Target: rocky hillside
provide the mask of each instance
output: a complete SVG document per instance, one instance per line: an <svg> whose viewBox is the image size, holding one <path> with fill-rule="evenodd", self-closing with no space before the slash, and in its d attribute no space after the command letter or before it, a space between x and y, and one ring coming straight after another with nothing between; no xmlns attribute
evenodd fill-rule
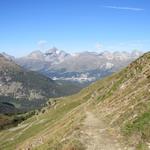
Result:
<svg viewBox="0 0 150 150"><path fill-rule="evenodd" d="M147 53L132 63L126 68L104 79L92 84L77 94L72 96L56 99L50 104L35 116L25 121L17 127L0 132L0 147L3 149L47 149L70 150L74 149L79 150L90 150L92 149L97 150L101 149L108 150L146 150L150 149L150 73L150 53Z"/></svg>
<svg viewBox="0 0 150 150"><path fill-rule="evenodd" d="M21 58L15 59L16 63L27 69L35 71L38 71L51 78L57 80L67 80L83 82L91 82L111 74L117 71L126 66L134 60L138 58L142 53L138 51L128 52L113 52L105 51L100 53L92 52L85 52L73 54L70 54L60 50L54 47L46 52L35 51L30 54L27 56Z"/></svg>
<svg viewBox="0 0 150 150"><path fill-rule="evenodd" d="M76 89L72 91L71 86L73 89L73 85L71 85L59 84L49 78L42 75L38 73L30 71L28 71L22 68L18 65L13 62L13 60L5 58L3 55L0 55L0 105L3 106L2 103L4 102L8 102L13 104L17 107L22 106L21 108L27 108L29 109L33 107L40 106L46 102L49 98L53 97L57 97L67 95L79 90ZM64 88L66 85L66 89ZM68 89L70 88L71 90Z"/></svg>

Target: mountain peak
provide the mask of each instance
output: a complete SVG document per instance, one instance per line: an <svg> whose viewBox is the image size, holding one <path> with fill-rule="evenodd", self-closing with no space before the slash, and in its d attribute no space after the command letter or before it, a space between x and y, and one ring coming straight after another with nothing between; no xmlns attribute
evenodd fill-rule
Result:
<svg viewBox="0 0 150 150"><path fill-rule="evenodd" d="M3 52L0 54L9 60L14 60L16 58L4 52Z"/></svg>
<svg viewBox="0 0 150 150"><path fill-rule="evenodd" d="M38 50L37 50L35 51L34 51L27 56L27 58L32 59L39 60L37 59L42 60L44 59L44 56L42 52Z"/></svg>
<svg viewBox="0 0 150 150"><path fill-rule="evenodd" d="M46 51L45 55L58 54L60 53L60 49L59 51L56 47L52 47L52 48L47 51Z"/></svg>
<svg viewBox="0 0 150 150"><path fill-rule="evenodd" d="M57 64L63 61L64 61L64 59L68 56L70 55L64 51L60 50L55 47L54 47L50 49L44 54L45 58L45 61L50 62L52 63L50 64Z"/></svg>

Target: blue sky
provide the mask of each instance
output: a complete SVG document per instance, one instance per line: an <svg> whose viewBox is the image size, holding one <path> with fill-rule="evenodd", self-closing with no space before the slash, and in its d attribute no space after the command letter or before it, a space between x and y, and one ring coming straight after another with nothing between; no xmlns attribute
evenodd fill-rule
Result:
<svg viewBox="0 0 150 150"><path fill-rule="evenodd" d="M113 51L117 50L124 51L124 50L129 51L136 49L145 51L150 49L150 0L0 0L0 52L4 51L10 54L18 57L25 55L34 50L40 49L44 51L46 49L55 46L68 52L93 51L99 52L103 50L108 50Z"/></svg>

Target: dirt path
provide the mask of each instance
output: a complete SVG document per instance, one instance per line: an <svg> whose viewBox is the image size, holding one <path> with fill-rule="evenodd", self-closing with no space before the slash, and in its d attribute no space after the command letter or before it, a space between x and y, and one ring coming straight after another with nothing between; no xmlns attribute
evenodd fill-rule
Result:
<svg viewBox="0 0 150 150"><path fill-rule="evenodd" d="M123 147L116 139L116 138L112 136L109 132L107 125L104 125L103 121L101 121L91 112L86 112L86 116L87 116L83 124L83 127L81 133L81 141L87 148L87 150L128 150L128 148L127 147Z"/></svg>

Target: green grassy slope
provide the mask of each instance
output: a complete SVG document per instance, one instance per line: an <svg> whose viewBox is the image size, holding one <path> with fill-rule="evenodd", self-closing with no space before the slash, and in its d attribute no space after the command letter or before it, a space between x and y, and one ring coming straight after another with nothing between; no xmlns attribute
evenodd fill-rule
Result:
<svg viewBox="0 0 150 150"><path fill-rule="evenodd" d="M79 124L83 116L80 107L87 100L83 98L85 97L76 96L72 96L64 99L59 99L61 100L57 101L56 108L54 108L48 109L46 113L42 114L42 113L27 120L20 125L16 129L12 130L5 130L0 133L0 147L3 149L14 149L21 146L22 148L22 143L26 148L26 143L28 146L28 140L34 140L34 136L38 139L45 136L45 140L46 142L44 146L46 148L51 147L55 147L59 146L58 140L59 142L61 139L75 128L77 124ZM79 117L76 116L75 113L79 115ZM23 144L25 141L25 145ZM21 133L20 134L20 135L17 134Z"/></svg>

